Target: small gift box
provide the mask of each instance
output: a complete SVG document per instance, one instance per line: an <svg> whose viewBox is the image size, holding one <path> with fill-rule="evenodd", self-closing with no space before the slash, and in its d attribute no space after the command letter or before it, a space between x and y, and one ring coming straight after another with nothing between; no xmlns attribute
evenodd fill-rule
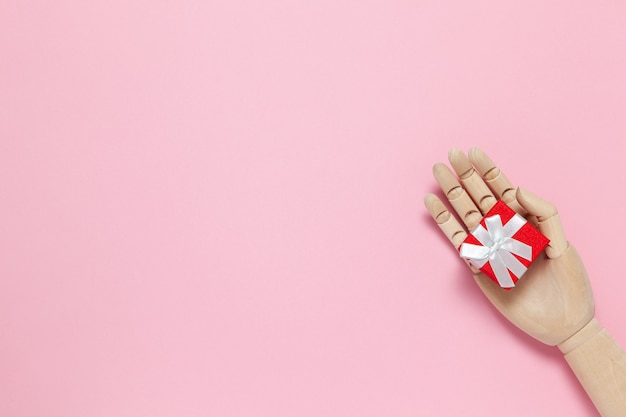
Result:
<svg viewBox="0 0 626 417"><path fill-rule="evenodd" d="M517 213L503 202L499 200L459 247L460 256L468 260L503 288L511 289L527 270L530 265L548 244L549 240Z"/></svg>

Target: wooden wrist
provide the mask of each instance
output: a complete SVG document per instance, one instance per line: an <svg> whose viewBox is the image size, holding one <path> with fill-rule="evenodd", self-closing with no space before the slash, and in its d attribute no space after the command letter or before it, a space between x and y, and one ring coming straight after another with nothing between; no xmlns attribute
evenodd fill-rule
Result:
<svg viewBox="0 0 626 417"><path fill-rule="evenodd" d="M603 330L603 328L597 319L595 317L575 333L564 341L557 345L561 352L565 355L573 351L582 346Z"/></svg>

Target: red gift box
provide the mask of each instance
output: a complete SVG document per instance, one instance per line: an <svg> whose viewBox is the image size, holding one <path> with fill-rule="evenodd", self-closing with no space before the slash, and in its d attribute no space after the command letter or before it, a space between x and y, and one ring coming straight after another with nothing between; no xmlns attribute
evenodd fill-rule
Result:
<svg viewBox="0 0 626 417"><path fill-rule="evenodd" d="M548 239L522 217L503 202L499 200L463 242L459 248L460 255L469 261L503 288L508 289L512 288L531 264L549 243Z"/></svg>

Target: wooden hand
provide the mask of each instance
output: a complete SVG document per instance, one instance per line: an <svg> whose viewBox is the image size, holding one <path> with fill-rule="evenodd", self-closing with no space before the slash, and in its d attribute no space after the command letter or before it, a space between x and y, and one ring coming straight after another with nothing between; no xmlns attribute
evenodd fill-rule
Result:
<svg viewBox="0 0 626 417"><path fill-rule="evenodd" d="M500 199L537 226L550 241L545 253L540 256L511 291L505 291L483 274L471 266L476 281L483 292L499 311L513 323L530 335L549 345L557 345L571 336L588 323L594 317L594 303L591 289L583 263L574 248L567 243L557 211L554 206L525 190L515 189L501 171L484 152L474 147L469 154L469 158L459 150L453 149L449 155L450 162L457 175L458 179L446 165L439 163L434 166L434 175L459 218L464 222L463 226L438 198L432 194L426 195L425 202L430 212L456 249L468 234L480 221L483 215Z"/></svg>
<svg viewBox="0 0 626 417"><path fill-rule="evenodd" d="M460 150L454 149L449 152L449 161L456 175L445 165L440 163L434 165L433 174L453 209L454 215L434 193L425 195L425 203L430 213L456 250L468 235L499 198L537 227L551 241L544 253L538 257L512 290L506 291L468 263L478 285L489 300L507 319L531 336L549 345L558 345L572 369L603 416L626 416L626 354L594 318L594 301L591 288L584 265L574 247L567 242L556 207L541 198L521 188L514 188L502 172L482 150L473 147L467 156Z"/></svg>

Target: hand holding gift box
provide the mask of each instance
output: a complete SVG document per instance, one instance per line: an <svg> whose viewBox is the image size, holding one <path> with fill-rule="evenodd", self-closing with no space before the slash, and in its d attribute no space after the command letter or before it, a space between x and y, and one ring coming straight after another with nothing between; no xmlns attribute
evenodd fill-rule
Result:
<svg viewBox="0 0 626 417"><path fill-rule="evenodd" d="M486 154L475 147L469 153L469 158L460 150L451 150L449 158L456 175L445 164L436 164L433 169L434 175L454 210L450 212L439 198L432 194L426 196L425 203L432 216L452 244L468 262L478 285L490 302L510 321L528 334L548 345L558 345L568 363L600 412L604 416L626 416L626 353L611 337L594 317L594 302L590 284L582 261L574 248L567 242L556 208L551 204L525 190L515 188ZM545 256L540 254L545 246ZM530 223L536 224L538 231Z"/></svg>

